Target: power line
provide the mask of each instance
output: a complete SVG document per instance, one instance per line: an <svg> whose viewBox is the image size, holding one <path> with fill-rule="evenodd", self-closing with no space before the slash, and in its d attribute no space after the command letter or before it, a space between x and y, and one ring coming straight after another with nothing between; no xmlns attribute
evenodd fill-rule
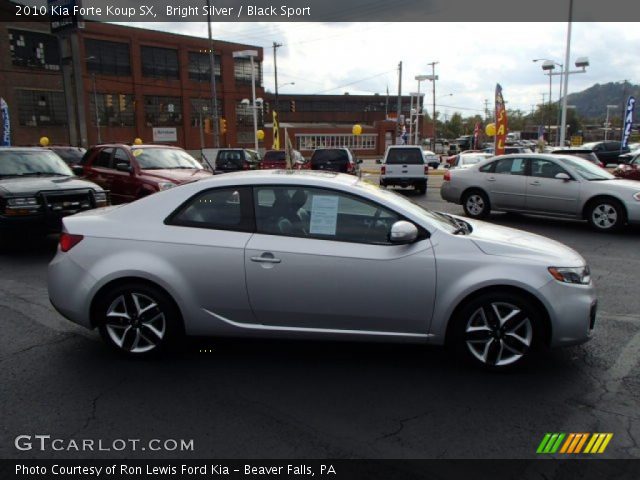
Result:
<svg viewBox="0 0 640 480"><path fill-rule="evenodd" d="M392 71L395 71L395 68L394 70L390 70L376 74L372 76L361 79L342 85L334 87L315 93L316 94L320 94L334 90L340 89L358 83L385 75Z"/></svg>

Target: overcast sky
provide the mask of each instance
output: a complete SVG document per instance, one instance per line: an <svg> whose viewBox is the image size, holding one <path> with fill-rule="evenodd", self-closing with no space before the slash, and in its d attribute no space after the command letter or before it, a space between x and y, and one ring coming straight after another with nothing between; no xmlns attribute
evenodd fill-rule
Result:
<svg viewBox="0 0 640 480"><path fill-rule="evenodd" d="M548 58L564 64L567 23L505 23L213 23L213 35L216 39L246 43L264 47L264 87L272 92L274 88L272 42L284 44L278 51L278 74L281 93L386 94L387 85L391 95L397 94L397 63L403 61L402 93L418 90L415 75L431 73L428 63L437 60L436 109L450 115L455 111L465 114L483 113L485 98L492 102L496 82L500 83L509 108L518 108L528 113L534 105L542 102L542 93L549 94L549 76L542 75L541 63L532 63L533 58ZM640 30L637 23L573 23L571 44L571 66L578 57L587 56L591 64L586 74L570 75L569 92L577 92L597 83L626 80L640 84ZM198 36L207 36L206 23L136 24L148 28ZM559 77L553 77L552 96L557 101ZM431 105L431 84L422 81L422 90L429 89L425 101ZM296 85L282 86L293 81Z"/></svg>

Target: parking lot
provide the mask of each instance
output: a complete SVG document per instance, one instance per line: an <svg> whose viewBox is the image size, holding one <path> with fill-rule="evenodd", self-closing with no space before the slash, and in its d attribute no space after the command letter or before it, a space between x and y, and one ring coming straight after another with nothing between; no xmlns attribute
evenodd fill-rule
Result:
<svg viewBox="0 0 640 480"><path fill-rule="evenodd" d="M599 313L593 340L582 346L556 350L539 357L526 368L509 374L493 374L469 368L442 349L403 345L268 341L192 340L185 352L154 360L129 361L114 355L99 340L98 335L67 322L52 309L47 298L46 267L56 250L55 238L26 242L0 254L0 315L3 333L0 337L0 412L0 456L7 458L96 458L125 457L156 458L532 458L545 432L611 432L614 436L605 453L605 458L638 458L640 434L640 299L638 285L640 228L630 228L617 234L596 234L586 223L493 213L489 221L551 237L574 248L588 260L599 294ZM194 439L194 451L18 452L14 447L15 436L45 434L64 439ZM462 215L462 207L442 202L438 189L442 178L431 175L426 197L407 192L408 196L425 207ZM381 301L373 290L370 302ZM366 178L376 183L377 178L367 173Z"/></svg>

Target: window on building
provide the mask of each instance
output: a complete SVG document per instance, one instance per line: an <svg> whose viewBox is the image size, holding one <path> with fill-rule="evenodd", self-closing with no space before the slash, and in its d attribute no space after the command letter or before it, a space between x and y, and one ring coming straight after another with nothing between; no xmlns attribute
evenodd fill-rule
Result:
<svg viewBox="0 0 640 480"><path fill-rule="evenodd" d="M251 63L251 59L247 58L234 58L234 76L236 83L240 83L251 84L252 80ZM261 62L255 61L254 59L255 84L261 86L262 84L262 73Z"/></svg>
<svg viewBox="0 0 640 480"><path fill-rule="evenodd" d="M236 115L237 125L242 126L253 126L253 109L251 105L237 101L236 104ZM258 106L257 115L257 121L258 127L262 127L264 124L263 109Z"/></svg>
<svg viewBox="0 0 640 480"><path fill-rule="evenodd" d="M196 127L200 125L201 117L204 122L205 118L210 115L212 110L211 99L199 98L190 98L191 108L191 126ZM217 114L218 118L223 117L222 101L223 100L219 98L217 102Z"/></svg>
<svg viewBox="0 0 640 480"><path fill-rule="evenodd" d="M350 134L335 134L331 135L319 134L296 134L297 150L313 150L317 148L338 147L342 147L349 148L353 150L376 150L377 138L377 134L362 134L357 136Z"/></svg>
<svg viewBox="0 0 640 480"><path fill-rule="evenodd" d="M44 33L20 30L8 29L9 47L13 65L24 67L37 68L56 71L60 71L60 53L58 41L55 36Z"/></svg>
<svg viewBox="0 0 640 480"><path fill-rule="evenodd" d="M88 72L102 75L131 76L130 48L128 43L124 43L107 41L92 39L85 39L84 43L85 47L86 65Z"/></svg>
<svg viewBox="0 0 640 480"><path fill-rule="evenodd" d="M145 46L141 47L142 72L143 76L147 77L171 79L179 79L178 51L174 49Z"/></svg>
<svg viewBox="0 0 640 480"><path fill-rule="evenodd" d="M113 93L98 93L94 96L92 92L89 94L90 102L90 119L95 126L96 119L95 102L94 97L97 97L98 107L98 113L101 126L135 126L135 116L134 99L133 95Z"/></svg>
<svg viewBox="0 0 640 480"><path fill-rule="evenodd" d="M203 52L189 52L188 57L188 71L189 79L200 82L210 82L210 60L209 53ZM214 57L214 69L217 83L221 81L221 56L216 54Z"/></svg>
<svg viewBox="0 0 640 480"><path fill-rule="evenodd" d="M18 89L18 110L19 124L22 126L28 126L63 125L67 125L67 117L63 92L57 91L34 90Z"/></svg>
<svg viewBox="0 0 640 480"><path fill-rule="evenodd" d="M145 96L144 104L145 118L147 126L173 126L182 124L182 106L180 97L152 96Z"/></svg>

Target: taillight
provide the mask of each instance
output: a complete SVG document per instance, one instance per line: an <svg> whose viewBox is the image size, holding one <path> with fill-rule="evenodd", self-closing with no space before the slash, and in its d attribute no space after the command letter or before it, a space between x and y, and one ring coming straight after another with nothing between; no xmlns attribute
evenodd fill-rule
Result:
<svg viewBox="0 0 640 480"><path fill-rule="evenodd" d="M424 174L427 175L428 175L428 171L429 167L430 166L426 165L424 167Z"/></svg>
<svg viewBox="0 0 640 480"><path fill-rule="evenodd" d="M444 175L443 180L444 181L450 181L451 179L450 171L447 170Z"/></svg>
<svg viewBox="0 0 640 480"><path fill-rule="evenodd" d="M249 163L245 162L243 164L243 170L249 170L250 168L250 167Z"/></svg>
<svg viewBox="0 0 640 480"><path fill-rule="evenodd" d="M84 237L81 235L70 234L66 232L62 232L60 236L59 245L60 243L60 248L62 252L67 252L81 241Z"/></svg>
<svg viewBox="0 0 640 480"><path fill-rule="evenodd" d="M353 164L349 163L348 164L347 169L347 173L352 173L354 171L354 167Z"/></svg>
<svg viewBox="0 0 640 480"><path fill-rule="evenodd" d="M381 175L385 175L386 171L386 166L384 165L382 165L380 169L380 173Z"/></svg>

